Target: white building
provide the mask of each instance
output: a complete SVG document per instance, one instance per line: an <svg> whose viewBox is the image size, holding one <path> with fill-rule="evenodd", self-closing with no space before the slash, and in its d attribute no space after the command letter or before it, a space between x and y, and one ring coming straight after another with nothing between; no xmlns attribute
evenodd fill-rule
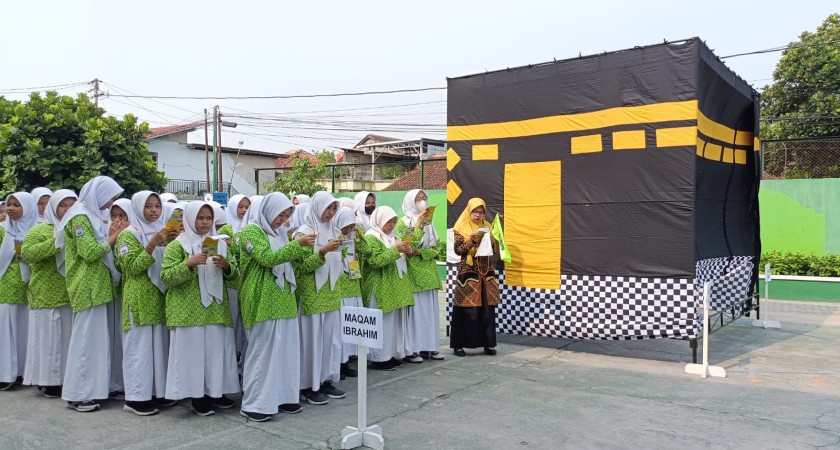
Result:
<svg viewBox="0 0 840 450"><path fill-rule="evenodd" d="M202 197L204 192L208 192L207 185L208 177L212 182L213 164L212 143L209 147L209 152L205 150L205 144L188 143L188 134L205 126L203 121L187 124L156 128L151 128L147 137L148 149L157 163L158 170L164 172L169 181L166 190L186 199L197 199ZM257 191L255 169L275 168L275 160L282 155L276 153L239 148L223 141L220 161L222 176L223 189L231 194L255 195Z"/></svg>

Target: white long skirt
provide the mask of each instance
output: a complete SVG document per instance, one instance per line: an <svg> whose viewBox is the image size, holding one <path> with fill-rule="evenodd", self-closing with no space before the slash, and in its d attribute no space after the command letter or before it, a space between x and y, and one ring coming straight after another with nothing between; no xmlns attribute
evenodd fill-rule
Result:
<svg viewBox="0 0 840 450"><path fill-rule="evenodd" d="M340 378L340 364L342 345L340 334L340 311L337 310L319 314L301 315L300 320L301 348L301 368L300 373L301 389L311 389L317 391L322 383L326 381L338 382Z"/></svg>
<svg viewBox="0 0 840 450"><path fill-rule="evenodd" d="M29 322L28 343L24 381L24 385L51 386L60 386L63 382L73 322L73 313L70 304L55 308L33 309L29 310Z"/></svg>
<svg viewBox="0 0 840 450"><path fill-rule="evenodd" d="M383 315L383 349L369 349L370 360L376 362L382 362L387 361L393 358L400 359L411 353L411 348L410 337L408 333L408 313L407 308L399 308ZM376 297L372 291L370 301L370 308L376 308Z"/></svg>
<svg viewBox="0 0 840 450"><path fill-rule="evenodd" d="M412 347L412 353L424 351L438 351L440 344L440 320L437 290L427 290L414 293L414 299L415 305L409 309L409 334Z"/></svg>
<svg viewBox="0 0 840 450"><path fill-rule="evenodd" d="M117 297L115 300L107 304L108 319L109 323L108 330L109 334L111 354L110 383L109 388L111 393L124 390L124 386L122 360L123 356L122 334L122 302L121 297Z"/></svg>
<svg viewBox="0 0 840 450"><path fill-rule="evenodd" d="M246 329L249 345L248 352L244 362L242 411L253 412L272 415L278 413L278 406L282 404L298 403L300 392L300 334L298 317L293 318L270 320L258 322L250 329Z"/></svg>
<svg viewBox="0 0 840 450"><path fill-rule="evenodd" d="M24 375L27 351L28 317L28 306L24 304L10 304L2 303L0 307L0 382L7 383L16 381L17 377Z"/></svg>
<svg viewBox="0 0 840 450"><path fill-rule="evenodd" d="M132 312L128 311L131 329L123 332L123 369L126 401L149 401L153 397L164 398L166 391L166 368L169 350L169 333L165 325L149 325L135 327Z"/></svg>
<svg viewBox="0 0 840 450"><path fill-rule="evenodd" d="M227 289L229 300L229 306L234 326L235 348L240 355L239 360L239 371L242 372L244 367L244 361L246 356L248 344L248 339L245 327L241 319L240 308L237 289Z"/></svg>
<svg viewBox="0 0 840 450"><path fill-rule="evenodd" d="M204 325L206 326L177 327L170 329L170 343L167 367L165 398L175 400L187 398L201 398L206 395L217 399L224 394L238 393L240 389L236 359L233 329L222 325Z"/></svg>
<svg viewBox="0 0 840 450"><path fill-rule="evenodd" d="M342 350L341 363L345 363L349 361L349 357L357 355L357 345L353 344L346 344L342 343ZM351 297L347 298L342 298L341 301L342 306L361 307L363 306L362 299L361 297ZM340 321L339 324L340 327Z"/></svg>
<svg viewBox="0 0 840 450"><path fill-rule="evenodd" d="M75 402L94 400L103 400L108 398L111 373L111 356L110 323L108 313L108 304L101 304L76 313L74 317L65 373L62 395L63 400Z"/></svg>

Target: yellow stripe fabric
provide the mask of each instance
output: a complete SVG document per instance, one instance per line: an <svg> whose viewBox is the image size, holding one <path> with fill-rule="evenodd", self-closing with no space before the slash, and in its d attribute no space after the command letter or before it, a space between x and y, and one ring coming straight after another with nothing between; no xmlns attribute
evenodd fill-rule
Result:
<svg viewBox="0 0 840 450"><path fill-rule="evenodd" d="M645 130L633 130L631 131L618 131L612 133L613 147L614 150L643 149L646 147Z"/></svg>
<svg viewBox="0 0 840 450"><path fill-rule="evenodd" d="M490 145L472 145L472 160L498 160L498 145L494 144Z"/></svg>
<svg viewBox="0 0 840 450"><path fill-rule="evenodd" d="M734 140L735 145L741 145L748 146L753 144L753 132L738 130L736 135L736 130L712 120L705 116L700 110L697 111L698 131L704 135L722 142L731 144Z"/></svg>
<svg viewBox="0 0 840 450"><path fill-rule="evenodd" d="M571 138L571 154L577 154L599 152L603 150L602 143L602 136L598 134L596 135L576 136Z"/></svg>
<svg viewBox="0 0 840 450"><path fill-rule="evenodd" d="M672 147L691 146L695 145L697 135L695 126L686 127L664 128L655 130L657 147Z"/></svg>

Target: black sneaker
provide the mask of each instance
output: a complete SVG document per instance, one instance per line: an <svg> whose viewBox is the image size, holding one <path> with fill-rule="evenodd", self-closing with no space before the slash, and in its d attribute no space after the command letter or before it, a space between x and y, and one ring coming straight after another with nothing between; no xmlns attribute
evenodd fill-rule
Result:
<svg viewBox="0 0 840 450"><path fill-rule="evenodd" d="M62 391L62 386L41 386L38 388L38 392L45 397L50 398L60 398Z"/></svg>
<svg viewBox="0 0 840 450"><path fill-rule="evenodd" d="M170 407L175 405L179 402L176 400L172 400L170 399L153 397L152 402L156 405L160 407Z"/></svg>
<svg viewBox="0 0 840 450"><path fill-rule="evenodd" d="M313 391L310 389L306 389L301 392L301 399L313 405L323 405L328 403L329 399L322 393L318 391Z"/></svg>
<svg viewBox="0 0 840 450"><path fill-rule="evenodd" d="M214 415L215 413L208 398L193 398L191 404L191 409L196 415L204 417Z"/></svg>
<svg viewBox="0 0 840 450"><path fill-rule="evenodd" d="M392 359L388 361L392 366L392 367L397 368L403 367L404 365L401 361L395 358L392 358Z"/></svg>
<svg viewBox="0 0 840 450"><path fill-rule="evenodd" d="M209 400L211 405L214 407L222 409L229 409L235 407L235 401L226 397L223 395L218 398L204 397Z"/></svg>
<svg viewBox="0 0 840 450"><path fill-rule="evenodd" d="M124 411L132 413L139 416L150 416L160 413L159 409L153 406L150 401L127 401L123 408Z"/></svg>
<svg viewBox="0 0 840 450"><path fill-rule="evenodd" d="M295 414L301 412L303 408L300 404L294 403L296 404L281 404L278 409L282 412L290 414Z"/></svg>
<svg viewBox="0 0 840 450"><path fill-rule="evenodd" d="M81 402L67 402L67 407L71 409L75 409L76 411L83 412L92 412L96 411L100 409L100 405L96 402L92 401L83 401Z"/></svg>
<svg viewBox="0 0 840 450"><path fill-rule="evenodd" d="M0 383L0 391L5 391L10 389L14 384L15 383Z"/></svg>
<svg viewBox="0 0 840 450"><path fill-rule="evenodd" d="M352 368L349 363L342 363L340 367L340 371L342 376L351 377L357 377L358 373L357 374L357 370Z"/></svg>
<svg viewBox="0 0 840 450"><path fill-rule="evenodd" d="M331 381L325 381L318 390L329 398L336 399L340 399L346 397L346 392L334 386Z"/></svg>
<svg viewBox="0 0 840 450"><path fill-rule="evenodd" d="M109 393L108 398L108 399L119 400L125 400L125 392L121 390L119 391L114 391Z"/></svg>
<svg viewBox="0 0 840 450"><path fill-rule="evenodd" d="M240 415L247 418L249 420L255 422L263 422L268 421L272 419L271 415L253 412L247 412L241 409Z"/></svg>
<svg viewBox="0 0 840 450"><path fill-rule="evenodd" d="M395 366L391 365L390 361L385 361L383 362L372 362L371 366L373 369L387 371L395 371Z"/></svg>

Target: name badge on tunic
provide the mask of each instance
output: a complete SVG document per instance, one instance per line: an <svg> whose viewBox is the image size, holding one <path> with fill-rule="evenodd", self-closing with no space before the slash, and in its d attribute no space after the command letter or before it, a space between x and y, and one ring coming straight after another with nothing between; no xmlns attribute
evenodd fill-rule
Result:
<svg viewBox="0 0 840 450"><path fill-rule="evenodd" d="M128 254L129 250L128 245L125 243L124 243L120 245L119 249L119 253L120 255L124 255Z"/></svg>
<svg viewBox="0 0 840 450"><path fill-rule="evenodd" d="M75 235L76 237L80 237L84 235L84 230L82 226L75 226L74 229Z"/></svg>
<svg viewBox="0 0 840 450"><path fill-rule="evenodd" d="M250 254L252 251L253 250L253 246L250 241L246 241L245 244L245 248L246 252Z"/></svg>

